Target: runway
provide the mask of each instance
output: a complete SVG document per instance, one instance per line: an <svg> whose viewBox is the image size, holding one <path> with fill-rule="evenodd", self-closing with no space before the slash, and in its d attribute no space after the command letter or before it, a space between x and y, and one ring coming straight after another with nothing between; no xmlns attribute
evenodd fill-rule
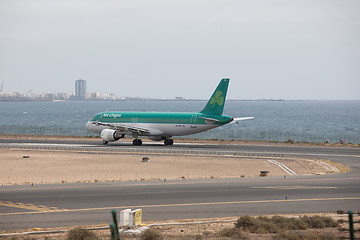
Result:
<svg viewBox="0 0 360 240"><path fill-rule="evenodd" d="M336 210L360 210L360 150L356 148L342 148L310 147L286 145L227 145L191 144L176 144L171 147L151 143L135 147L125 142L118 142L107 147L93 141L79 140L74 141L56 140L43 140L1 139L0 144L50 144L79 145L83 147L112 148L150 149L175 149L181 151L193 150L200 151L210 151L267 153L306 156L315 156L348 165L352 168L352 172L345 174L316 175L302 176L254 178L224 179L191 180L139 182L129 182L74 184L49 185L23 186L1 186L0 191L0 230L65 226L102 224L111 222L110 210L115 209L120 210L126 208L142 208L144 221L196 218L223 217L228 216L298 213L336 212Z"/></svg>

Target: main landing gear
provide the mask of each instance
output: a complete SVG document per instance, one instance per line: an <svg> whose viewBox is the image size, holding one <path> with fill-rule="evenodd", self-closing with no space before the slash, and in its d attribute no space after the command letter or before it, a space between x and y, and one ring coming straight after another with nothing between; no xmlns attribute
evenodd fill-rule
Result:
<svg viewBox="0 0 360 240"><path fill-rule="evenodd" d="M165 138L164 143L166 146L169 145L173 145L173 143L174 143L172 139L166 139Z"/></svg>
<svg viewBox="0 0 360 240"><path fill-rule="evenodd" d="M172 139L168 138L169 139L165 139L164 142L165 146L172 145L173 145L174 141ZM142 144L142 140L140 139L134 139L133 141L133 145L136 146L141 146Z"/></svg>
<svg viewBox="0 0 360 240"><path fill-rule="evenodd" d="M142 140L140 139L134 139L133 141L133 145L136 146L141 146L142 144Z"/></svg>

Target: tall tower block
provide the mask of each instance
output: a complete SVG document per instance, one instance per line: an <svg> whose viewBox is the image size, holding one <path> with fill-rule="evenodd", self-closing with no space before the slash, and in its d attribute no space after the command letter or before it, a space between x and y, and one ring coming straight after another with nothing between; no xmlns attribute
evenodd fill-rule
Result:
<svg viewBox="0 0 360 240"><path fill-rule="evenodd" d="M76 99L81 100L85 100L86 98L87 93L86 88L86 81L81 79L79 79L75 81L75 95Z"/></svg>

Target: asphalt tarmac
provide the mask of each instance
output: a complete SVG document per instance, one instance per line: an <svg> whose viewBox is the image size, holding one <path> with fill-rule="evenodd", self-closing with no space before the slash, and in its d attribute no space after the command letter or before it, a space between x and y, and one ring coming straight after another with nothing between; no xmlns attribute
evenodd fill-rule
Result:
<svg viewBox="0 0 360 240"><path fill-rule="evenodd" d="M338 174L278 177L265 177L230 179L187 180L168 181L136 182L59 184L55 185L17 186L0 186L0 230L54 227L80 225L108 224L112 221L110 213L112 209L121 210L127 208L135 209L139 208L143 209L143 220L147 221L196 218L202 218L250 215L319 213L334 213L338 210L360 210L360 148L316 147L309 147L289 145L249 145L183 144L177 143L173 146L165 146L155 143L146 143L142 146L133 146L127 142L116 142L104 147L100 142L81 140L39 140L1 139L0 144L53 144L76 145L86 147L108 148L159 149L173 149L184 150L189 149L213 151L227 151L282 154L323 158L350 166L352 171L345 174Z"/></svg>

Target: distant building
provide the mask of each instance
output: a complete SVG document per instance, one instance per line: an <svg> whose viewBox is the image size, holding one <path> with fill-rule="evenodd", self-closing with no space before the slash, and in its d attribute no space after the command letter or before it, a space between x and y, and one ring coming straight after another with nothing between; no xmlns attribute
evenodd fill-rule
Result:
<svg viewBox="0 0 360 240"><path fill-rule="evenodd" d="M67 93L56 93L56 98L55 96L56 100L64 100L69 99L69 94Z"/></svg>
<svg viewBox="0 0 360 240"><path fill-rule="evenodd" d="M87 92L86 91L86 82L87 81L83 80L80 79L75 81L75 96L79 98L80 99L85 100Z"/></svg>
<svg viewBox="0 0 360 240"><path fill-rule="evenodd" d="M75 81L75 96L73 96L69 99L72 100L85 100L86 98L87 93L86 88L86 81L81 79L79 79Z"/></svg>
<svg viewBox="0 0 360 240"><path fill-rule="evenodd" d="M100 93L96 92L92 92L94 93L90 93L90 96L88 100L98 100L100 97Z"/></svg>

